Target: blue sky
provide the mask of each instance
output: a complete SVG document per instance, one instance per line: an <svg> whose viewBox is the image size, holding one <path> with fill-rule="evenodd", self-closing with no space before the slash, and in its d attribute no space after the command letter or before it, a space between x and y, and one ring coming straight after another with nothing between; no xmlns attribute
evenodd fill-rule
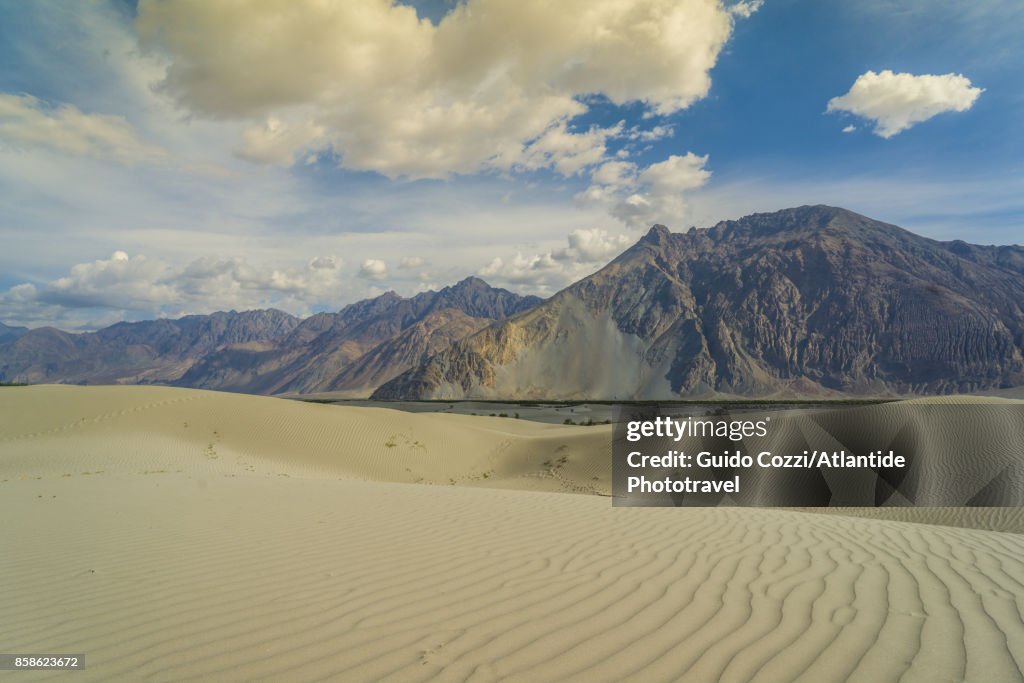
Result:
<svg viewBox="0 0 1024 683"><path fill-rule="evenodd" d="M677 230L801 204L824 203L843 206L931 237L986 243L1024 243L1022 91L1024 5L1018 2L733 0L569 0L559 4L505 0L439 0L393 5L386 0L288 3L286 12L262 3L143 2L0 3L0 322L87 330L119 320L271 306L305 315L394 289L403 294L444 286L473 273L512 290L547 295L602 266L657 221Z"/></svg>

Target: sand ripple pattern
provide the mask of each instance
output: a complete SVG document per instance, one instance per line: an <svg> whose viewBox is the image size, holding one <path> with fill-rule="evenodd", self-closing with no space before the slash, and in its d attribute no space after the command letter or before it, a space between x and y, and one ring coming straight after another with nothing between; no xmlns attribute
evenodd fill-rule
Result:
<svg viewBox="0 0 1024 683"><path fill-rule="evenodd" d="M0 532L2 547L22 549L0 559L0 641L8 647L86 652L90 668L75 680L606 681L1019 681L1024 663L1024 536L775 510L610 508L607 499L559 494L320 480L221 479L196 496L181 475L158 487L149 479L113 499L100 477L40 500L23 486L3 501L3 514L24 509L29 520ZM18 680L59 680L61 675L25 674Z"/></svg>
<svg viewBox="0 0 1024 683"><path fill-rule="evenodd" d="M0 395L0 436L19 436L0 443L0 651L86 653L87 669L79 673L21 672L5 676L20 681L492 681L656 681L933 683L943 681L1024 682L1024 535L937 524L1015 526L1020 515L955 508L899 512L906 521L878 518L889 513L722 508L613 508L608 497L565 493L608 490L608 435L595 430L485 418L411 415L376 409L341 409L260 398L145 387L81 388L31 387Z"/></svg>

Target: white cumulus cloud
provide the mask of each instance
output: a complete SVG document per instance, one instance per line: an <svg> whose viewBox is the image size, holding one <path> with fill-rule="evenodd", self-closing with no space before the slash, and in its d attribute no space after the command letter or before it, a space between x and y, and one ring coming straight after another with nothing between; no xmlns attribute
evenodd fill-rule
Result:
<svg viewBox="0 0 1024 683"><path fill-rule="evenodd" d="M711 174L705 167L709 157L696 155L691 152L684 155L675 155L642 169L630 161L608 161L592 172L590 186L576 196L577 202L585 206L603 206L613 216L632 228L647 228L656 223L669 225L678 224L687 216L688 207L683 194L705 185Z"/></svg>
<svg viewBox="0 0 1024 683"><path fill-rule="evenodd" d="M554 259L550 253L531 256L525 256L518 252L513 258L505 259L496 256L490 263L479 270L477 274L494 284L517 286L526 286L528 290L546 292L565 283L566 279L564 266Z"/></svg>
<svg viewBox="0 0 1024 683"><path fill-rule="evenodd" d="M459 3L436 25L417 16L415 9L386 0L296 0L285 3L243 0L228 3L185 0L141 0L135 25L144 49L167 58L169 65L161 88L194 114L249 123L239 147L240 156L265 163L290 164L317 150L332 149L346 168L379 172L390 177L435 178L494 169L508 171L547 168L568 176L603 160L608 137L625 135L620 126L577 130L570 121L589 110L588 98L600 94L615 104L641 102L651 114L672 114L708 94L711 70L732 30L734 17L756 9L756 0L727 8L718 0L566 0L556 3L513 0L468 0ZM640 140L662 137L671 131L664 127L645 133L629 132Z"/></svg>
<svg viewBox="0 0 1024 683"><path fill-rule="evenodd" d="M567 238L568 246L551 252L552 257L558 261L568 261L587 264L607 262L623 251L635 241L625 234L612 235L606 231L598 229L578 229L570 233Z"/></svg>
<svg viewBox="0 0 1024 683"><path fill-rule="evenodd" d="M942 75L916 75L885 70L879 73L870 70L859 76L846 94L830 99L827 108L828 112L848 112L872 121L875 125L874 132L881 137L889 138L917 124L945 112L962 112L970 109L983 91L963 75L950 73Z"/></svg>
<svg viewBox="0 0 1024 683"><path fill-rule="evenodd" d="M376 280L381 280L387 277L388 273L387 265L384 261L377 259L366 259L362 264L359 272L361 277Z"/></svg>
<svg viewBox="0 0 1024 683"><path fill-rule="evenodd" d="M577 229L568 234L566 246L538 254L526 255L520 252L509 258L496 257L484 267L476 273L493 284L510 287L541 295L548 295L589 274L618 255L636 240L624 234L611 234L601 229Z"/></svg>
<svg viewBox="0 0 1024 683"><path fill-rule="evenodd" d="M231 309L243 310L273 306L302 313L315 305L335 303L344 289L339 260L334 257L314 257L303 267L276 267L266 264L253 264L242 258L229 256L205 256L182 265L140 254L131 255L119 249L108 258L73 265L67 274L42 284L22 283L0 292L0 318L30 325L42 323L75 327L89 320L115 320L127 318L175 316L190 312L207 312Z"/></svg>

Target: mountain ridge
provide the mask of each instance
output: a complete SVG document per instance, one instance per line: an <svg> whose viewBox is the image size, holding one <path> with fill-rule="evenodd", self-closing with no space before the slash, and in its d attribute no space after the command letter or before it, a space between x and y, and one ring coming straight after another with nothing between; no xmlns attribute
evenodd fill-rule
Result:
<svg viewBox="0 0 1024 683"><path fill-rule="evenodd" d="M841 208L818 205L754 215L676 234L659 225L600 270L556 294L536 308L480 331L379 388L373 398L577 398L630 399L722 394L768 396L787 391L813 395L950 393L1024 383L1024 279L1019 269L1024 249L938 242Z"/></svg>
<svg viewBox="0 0 1024 683"><path fill-rule="evenodd" d="M479 278L469 277L450 286L405 298L392 291L347 305L335 313L318 313L302 319L275 309L221 312L170 319L118 323L94 332L72 333L52 328L0 328L0 334L12 329L11 338L0 344L0 380L25 382L110 383L159 383L256 393L279 393L287 391L345 390L360 391L365 395L382 382L461 335L541 301L536 297L525 297L489 285ZM358 360L379 346L379 352L365 361L372 365L361 369Z"/></svg>

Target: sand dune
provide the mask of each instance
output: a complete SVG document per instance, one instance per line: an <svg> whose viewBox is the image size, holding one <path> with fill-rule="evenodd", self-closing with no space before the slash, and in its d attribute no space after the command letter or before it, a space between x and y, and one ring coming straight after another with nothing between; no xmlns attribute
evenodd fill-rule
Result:
<svg viewBox="0 0 1024 683"><path fill-rule="evenodd" d="M254 396L175 388L126 386L86 387L55 385L0 389L0 478L72 476L98 471L127 474L182 472L198 476L258 474L337 478L433 484L452 484L610 494L608 456L610 427L564 427L508 418L412 414L377 408L325 406Z"/></svg>
<svg viewBox="0 0 1024 683"><path fill-rule="evenodd" d="M909 512L916 523L847 515L739 508L614 508L604 496L610 490L607 428L545 425L509 419L409 414L379 409L308 405L267 398L149 387L26 387L0 390L0 634L3 652L85 652L88 669L80 673L19 672L16 680L417 681L1020 681L1024 655L1024 535L938 525L948 523L1016 528L1017 512L949 510Z"/></svg>

